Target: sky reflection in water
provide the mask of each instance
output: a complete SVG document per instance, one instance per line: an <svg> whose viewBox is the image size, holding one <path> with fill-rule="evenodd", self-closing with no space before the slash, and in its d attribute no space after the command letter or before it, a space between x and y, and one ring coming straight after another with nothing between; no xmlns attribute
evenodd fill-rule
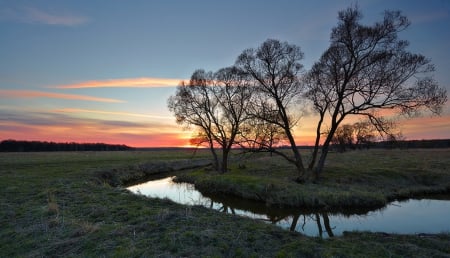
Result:
<svg viewBox="0 0 450 258"><path fill-rule="evenodd" d="M162 178L126 188L132 192L158 198L167 198L178 203L190 205L200 205L224 212L241 215L275 224L283 228L297 231L310 236L318 236L325 237L341 235L345 231L365 231L409 234L450 232L450 221L448 217L450 213L450 200L436 200L424 199L420 200L396 201L391 203L382 209L368 212L358 212L351 215L312 210L290 209L283 209L268 207L261 203L243 200L236 198L210 196L206 197L196 190L192 184L172 182L173 177Z"/></svg>

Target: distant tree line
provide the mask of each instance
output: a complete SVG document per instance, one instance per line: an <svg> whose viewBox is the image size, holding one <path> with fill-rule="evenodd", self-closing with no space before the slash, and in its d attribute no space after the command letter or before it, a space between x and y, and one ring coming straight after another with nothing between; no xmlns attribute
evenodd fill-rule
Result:
<svg viewBox="0 0 450 258"><path fill-rule="evenodd" d="M353 124L344 124L338 127L334 133L331 142L331 146L334 150L338 150L340 152L344 152L348 149L360 149L373 147L378 142L390 143L382 146L396 146L399 141L404 140L402 133L398 131L395 122L387 119L383 119L379 118L377 124L372 123L369 119L359 121Z"/></svg>
<svg viewBox="0 0 450 258"><path fill-rule="evenodd" d="M377 142L373 143L373 147L378 148L406 148L404 149L413 148L450 148L450 139L437 139L435 140L407 140L389 141L385 141Z"/></svg>
<svg viewBox="0 0 450 258"><path fill-rule="evenodd" d="M397 148L405 149L412 148L450 148L450 139L413 140L405 140L401 132L397 130L395 122L386 119L378 121L383 123L382 131L368 120L361 120L353 124L344 124L338 127L333 136L331 142L330 149L334 151L343 152L350 150L376 148L388 148L386 149Z"/></svg>
<svg viewBox="0 0 450 258"><path fill-rule="evenodd" d="M131 150L132 148L128 146L124 145L116 145L101 143L77 143L73 142L61 143L42 141L25 141L9 140L5 140L0 143L0 152L29 152L52 151L118 151Z"/></svg>
<svg viewBox="0 0 450 258"><path fill-rule="evenodd" d="M439 148L450 148L450 139L442 139L420 140L395 140L391 139L393 140L388 140L372 142L357 143L335 143L331 144L330 149L334 151L340 152L344 152L350 150L373 149L396 149L394 148L403 149L426 148L426 149Z"/></svg>

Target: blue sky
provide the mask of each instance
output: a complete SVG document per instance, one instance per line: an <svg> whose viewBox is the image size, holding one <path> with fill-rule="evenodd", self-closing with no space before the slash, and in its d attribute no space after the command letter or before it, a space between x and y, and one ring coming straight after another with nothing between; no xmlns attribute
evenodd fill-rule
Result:
<svg viewBox="0 0 450 258"><path fill-rule="evenodd" d="M321 0L317 1L235 1L178 0L144 1L84 1L42 1L0 0L0 140L12 138L17 139L71 141L98 141L114 143L124 143L136 146L153 145L184 145L180 141L186 142L189 134L176 125L166 106L167 98L175 92L175 82L189 77L195 69L216 70L233 64L237 56L246 48L256 47L268 38L274 38L300 46L305 55L303 63L308 70L328 46L330 30L337 24L337 12L350 6L356 1ZM419 1L415 0L369 0L356 2L364 15L363 22L369 24L381 19L384 9L401 10L413 23L400 37L410 41L410 50L428 56L436 66L435 79L450 92L450 0ZM434 129L420 127L421 120L407 121L404 134L408 138L450 138L449 111L448 105L442 119L432 118ZM304 130L314 127L305 122ZM300 129L297 138L303 137Z"/></svg>

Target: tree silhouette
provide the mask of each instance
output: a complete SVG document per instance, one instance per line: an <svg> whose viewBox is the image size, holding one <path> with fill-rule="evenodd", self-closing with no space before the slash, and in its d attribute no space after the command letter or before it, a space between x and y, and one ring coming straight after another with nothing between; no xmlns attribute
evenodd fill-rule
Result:
<svg viewBox="0 0 450 258"><path fill-rule="evenodd" d="M242 127L240 131L239 146L247 151L254 152L262 152L267 151L271 153L276 152L276 148L287 138L283 129L276 125L268 122L268 119L264 119L264 120L253 117L249 117L245 122Z"/></svg>
<svg viewBox="0 0 450 258"><path fill-rule="evenodd" d="M265 141L261 141L260 148L270 148L270 150L282 156L287 160L295 165L300 174L300 177L304 176L305 171L301 156L295 142L292 130L298 120L292 110L296 107L297 101L301 95L303 90L302 84L299 76L303 66L298 62L303 58L303 54L298 46L293 45L273 39L269 39L264 42L256 49L250 49L244 50L237 60L235 65L252 78L253 93L251 104L248 110L252 118L267 124L274 125L282 130L292 150L292 156L288 155L284 152L278 151L267 145ZM275 132L280 135L276 130L270 130L267 132Z"/></svg>
<svg viewBox="0 0 450 258"><path fill-rule="evenodd" d="M323 123L327 118L329 122L329 131L323 143L319 160L315 170L317 178L323 169L332 138L341 123L347 116L355 115L368 117L372 122L382 121L376 111L388 109L408 115L415 115L425 108L438 115L447 98L445 89L439 87L429 74L435 70L430 61L422 55L412 53L407 51L408 41L399 40L397 34L407 28L410 24L407 18L398 11L386 11L383 20L371 26L360 25L362 15L357 7L351 7L338 13L339 23L332 31L330 39L331 43L329 48L324 52L319 61L315 63L309 72L306 81L309 89L306 96L312 101L315 109L319 113L320 118L317 128L316 145L309 168L313 167L316 161Z"/></svg>
<svg viewBox="0 0 450 258"><path fill-rule="evenodd" d="M334 136L332 138L331 142L335 145L339 146L339 151L344 152L346 151L346 147L348 147L353 148L354 146L354 137L353 139L354 130L353 126L349 124L346 124L339 126L335 132Z"/></svg>
<svg viewBox="0 0 450 258"><path fill-rule="evenodd" d="M193 126L198 130L197 134L191 142L195 142L199 144L207 143L213 156L215 168L219 171L224 172L228 171L228 158L231 148L235 143L235 139L246 116L245 110L248 104L248 100L251 96L250 89L247 84L246 76L234 67L230 67L221 69L215 73L198 70L194 72L188 83L182 82L177 88L176 94L168 99L168 109L175 114L177 123L184 125L187 129ZM219 161L219 154L215 149L220 146L222 158Z"/></svg>
<svg viewBox="0 0 450 258"><path fill-rule="evenodd" d="M367 121L361 121L354 123L353 126L355 141L355 143L359 149L363 146L364 146L368 148L371 143L375 141L376 137L376 131L374 131L375 128L370 121L366 120Z"/></svg>
<svg viewBox="0 0 450 258"><path fill-rule="evenodd" d="M71 142L61 143L42 141L20 141L9 139L11 140L4 140L0 142L0 152L27 152L58 151L120 151L131 150L134 148L124 145L113 144L97 143L79 143Z"/></svg>

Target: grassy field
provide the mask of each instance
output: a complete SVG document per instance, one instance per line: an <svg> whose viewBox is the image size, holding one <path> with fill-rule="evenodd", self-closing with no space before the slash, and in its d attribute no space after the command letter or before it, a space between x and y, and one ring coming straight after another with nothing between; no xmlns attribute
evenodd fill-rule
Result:
<svg viewBox="0 0 450 258"><path fill-rule="evenodd" d="M121 185L144 178L152 174L204 165L206 153L202 152L192 160L192 153L187 151L147 151L143 152L80 152L58 153L0 153L0 257L178 257L182 256L199 257L424 257L450 257L450 234L442 234L429 236L407 235L389 235L377 233L348 233L343 236L329 239L310 238L280 229L275 226L198 207L187 207L164 200L147 198L129 193ZM447 190L450 158L450 150L400 151L395 150L332 154L320 186L330 192L345 189L342 185L356 187L360 192L351 190L351 195L357 195L370 185L390 195L397 190L399 196ZM249 160L240 160L228 175L218 175L204 168L195 169L191 174L190 179L208 178L208 182L216 181L225 189L260 192L265 189L269 190L288 185L294 173L289 167L271 157L254 157ZM277 199L292 200L288 192L280 193L269 202L276 204ZM316 200L318 204L325 202L327 194ZM313 185L307 185L307 193L315 189ZM293 188L302 188L301 184ZM418 185L410 185L414 181Z"/></svg>

